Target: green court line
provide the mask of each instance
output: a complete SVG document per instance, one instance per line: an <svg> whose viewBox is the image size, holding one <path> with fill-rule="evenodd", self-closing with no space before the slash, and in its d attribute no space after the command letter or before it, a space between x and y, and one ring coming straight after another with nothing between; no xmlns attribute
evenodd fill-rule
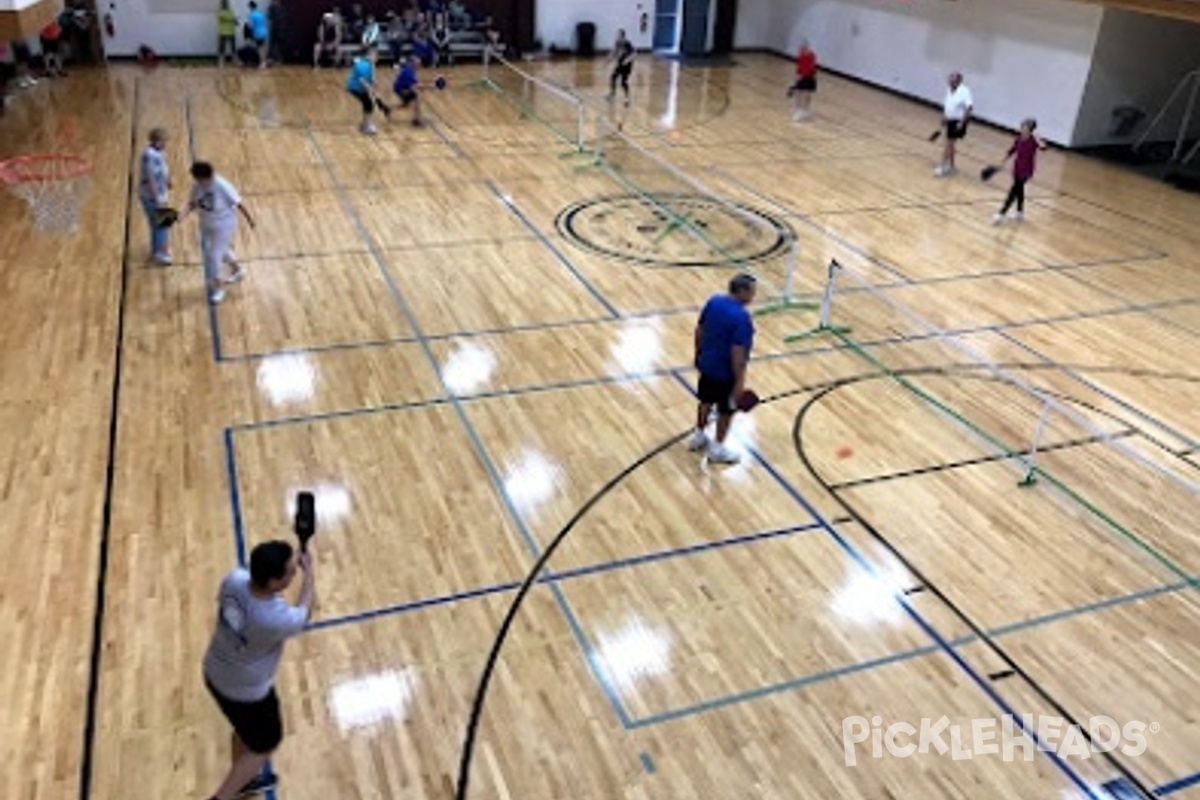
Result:
<svg viewBox="0 0 1200 800"><path fill-rule="evenodd" d="M1030 472L1041 476L1136 547L1190 586L1195 587L1200 581L1191 575L1167 556L1126 527L1060 479L1040 467L1034 466ZM919 387L884 364L838 328L828 328L829 332L842 341L847 347L893 380L994 446L1007 457L1018 458L1019 454L965 416Z"/></svg>

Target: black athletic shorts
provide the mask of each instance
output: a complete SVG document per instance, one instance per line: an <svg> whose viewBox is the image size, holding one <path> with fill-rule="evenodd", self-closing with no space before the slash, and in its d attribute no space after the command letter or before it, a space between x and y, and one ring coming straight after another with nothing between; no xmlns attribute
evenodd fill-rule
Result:
<svg viewBox="0 0 1200 800"><path fill-rule="evenodd" d="M945 128L947 137L951 140L960 140L966 137L968 125L966 121L945 120Z"/></svg>
<svg viewBox="0 0 1200 800"><path fill-rule="evenodd" d="M396 92L397 97L400 99L402 107L406 107L418 98L416 90L411 88Z"/></svg>
<svg viewBox="0 0 1200 800"><path fill-rule="evenodd" d="M273 752L281 743L283 736L283 728L278 697L273 687L263 699L252 702L244 702L232 700L223 696L206 678L204 683L238 736L252 752L260 755Z"/></svg>
<svg viewBox="0 0 1200 800"><path fill-rule="evenodd" d="M817 81L815 76L800 77L792 87L793 91L798 91L815 92L817 88Z"/></svg>
<svg viewBox="0 0 1200 800"><path fill-rule="evenodd" d="M701 403L710 403L716 405L718 413L725 415L733 414L735 407L733 395L735 388L735 382L729 381L715 380L701 374L698 386L698 398Z"/></svg>
<svg viewBox="0 0 1200 800"><path fill-rule="evenodd" d="M367 92L361 91L352 91L348 90L350 94L356 98L361 103L363 114L370 114L374 109L374 102L372 98Z"/></svg>

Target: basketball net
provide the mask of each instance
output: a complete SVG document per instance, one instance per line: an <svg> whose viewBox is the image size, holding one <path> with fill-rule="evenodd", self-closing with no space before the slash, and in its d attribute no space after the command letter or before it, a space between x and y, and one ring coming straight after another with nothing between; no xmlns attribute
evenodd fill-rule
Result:
<svg viewBox="0 0 1200 800"><path fill-rule="evenodd" d="M0 180L10 192L24 201L32 210L34 228L40 231L61 233L74 230L77 225L79 210L90 183L92 164L85 158L68 154L41 154L15 158L0 163Z"/></svg>

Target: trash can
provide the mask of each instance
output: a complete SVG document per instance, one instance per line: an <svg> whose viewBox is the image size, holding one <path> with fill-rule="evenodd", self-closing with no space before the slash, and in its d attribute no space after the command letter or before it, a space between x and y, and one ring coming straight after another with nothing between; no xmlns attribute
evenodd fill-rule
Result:
<svg viewBox="0 0 1200 800"><path fill-rule="evenodd" d="M589 22L582 22L577 24L576 29L576 53L578 56L589 57L594 56L595 52L596 24Z"/></svg>

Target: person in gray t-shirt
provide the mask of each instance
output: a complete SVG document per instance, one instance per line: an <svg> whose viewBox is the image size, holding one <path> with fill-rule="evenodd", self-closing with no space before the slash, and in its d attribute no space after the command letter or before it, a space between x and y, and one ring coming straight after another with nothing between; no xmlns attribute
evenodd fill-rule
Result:
<svg viewBox="0 0 1200 800"><path fill-rule="evenodd" d="M282 720L274 683L285 640L301 632L310 618L315 598L313 565L307 553L295 554L291 545L280 540L259 544L251 553L249 570L238 568L224 578L218 596L218 620L204 659L203 670L206 686L233 727L231 768L211 800L229 800L272 787L277 779L263 768L283 737ZM293 606L281 595L292 583L298 569L304 572L297 604Z"/></svg>

